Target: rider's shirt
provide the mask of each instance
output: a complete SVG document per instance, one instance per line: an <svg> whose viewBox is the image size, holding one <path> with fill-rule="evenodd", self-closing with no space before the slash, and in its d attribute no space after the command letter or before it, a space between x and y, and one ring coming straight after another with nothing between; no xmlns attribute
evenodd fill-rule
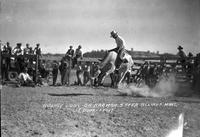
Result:
<svg viewBox="0 0 200 137"><path fill-rule="evenodd" d="M116 38L115 37L115 41L117 45L117 48L121 49L125 48L125 42L123 38L119 36Z"/></svg>

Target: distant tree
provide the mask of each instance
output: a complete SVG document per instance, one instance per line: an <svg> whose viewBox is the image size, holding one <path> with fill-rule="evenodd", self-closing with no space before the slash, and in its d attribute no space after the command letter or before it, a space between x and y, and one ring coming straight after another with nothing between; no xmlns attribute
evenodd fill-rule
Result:
<svg viewBox="0 0 200 137"><path fill-rule="evenodd" d="M105 56L106 52L107 51L101 50L92 50L91 52L87 52L83 54L84 57L97 58L103 58Z"/></svg>

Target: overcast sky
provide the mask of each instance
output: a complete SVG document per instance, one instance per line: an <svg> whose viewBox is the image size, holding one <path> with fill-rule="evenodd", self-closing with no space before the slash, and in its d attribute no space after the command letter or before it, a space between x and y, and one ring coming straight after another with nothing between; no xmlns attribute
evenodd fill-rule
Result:
<svg viewBox="0 0 200 137"><path fill-rule="evenodd" d="M9 41L13 47L17 42L30 43L33 47L37 43L41 43L42 50L43 52L60 53L65 53L70 45L73 45L75 49L81 43L84 52L96 49L110 49L115 47L114 40L110 38L110 31L114 30L118 31L118 34L124 38L126 42L126 48L129 49L133 48L134 50L155 51L175 53L177 52L177 45L182 45L187 54L190 51L194 53L200 52L200 0L1 0L0 19L0 40L4 42Z"/></svg>

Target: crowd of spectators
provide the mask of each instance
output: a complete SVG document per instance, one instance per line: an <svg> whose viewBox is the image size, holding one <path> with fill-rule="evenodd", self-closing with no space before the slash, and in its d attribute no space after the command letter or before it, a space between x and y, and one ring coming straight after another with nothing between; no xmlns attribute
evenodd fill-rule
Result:
<svg viewBox="0 0 200 137"><path fill-rule="evenodd" d="M1 53L9 56L2 56L1 69L2 67L2 79L8 80L10 79L8 73L12 68L11 58L14 58L16 72L18 73L18 80L21 84L19 85L28 85L33 86L35 82L35 84L42 84L42 78L47 78L52 73L52 85L54 86L58 85L57 80L59 72L61 77L60 84L68 86L72 84L81 85L87 85L89 82L94 85L95 75L98 70L98 62L83 62L79 59L83 59L82 46L80 45L75 49L73 49L73 46L70 46L65 55L60 61L54 60L51 64L51 71L47 71L46 66L46 60L40 60L41 55L41 51L40 44L38 44L33 48L27 43L25 47L26 48L22 48L22 43L17 43L13 49L8 41L6 44L2 46ZM187 56L184 51L182 46L178 46L178 51L177 56L179 57L176 63L182 65L183 71L188 75L186 76L193 79L192 88L198 85L197 83L199 78L200 68L200 54L197 54L195 58L192 53L189 52ZM151 87L150 80L157 77L159 75L163 74L163 71L169 71L165 65L151 64L146 62L141 68L138 72L141 78L145 80L146 84ZM35 62L32 57L28 58L27 55L36 55L39 57L38 64L38 79L36 80L35 68L33 67ZM76 79L75 83L72 83L71 76L71 70L75 70ZM130 79L127 80L130 82Z"/></svg>
<svg viewBox="0 0 200 137"><path fill-rule="evenodd" d="M26 81L30 79L29 78L25 77L24 73L27 69L27 72L26 77L29 73L32 77L31 79L33 79L35 78L34 67L33 67L35 63L34 59L34 55L38 55L39 58L41 55L41 50L39 42L34 49L27 43L25 47L26 48L22 48L22 43L17 43L15 47L12 47L9 42L6 42L6 44L1 43L1 78L3 81L7 81L12 80L12 78L15 74L15 76L19 76L19 81L22 81L22 79ZM10 73L11 72L13 73Z"/></svg>
<svg viewBox="0 0 200 137"><path fill-rule="evenodd" d="M65 55L61 60L60 62L54 60L52 64L53 84L55 87L57 81L58 73L60 70L61 78L61 85L66 85L68 86L72 84L81 85L85 85L89 82L93 82L90 80L92 80L95 74L94 69L97 65L97 63L93 62L84 62L80 61L83 57L83 55L81 49L82 48L80 44L76 50L73 49L73 46L70 46ZM76 79L75 83L73 83L69 80L71 80L71 69L76 70Z"/></svg>

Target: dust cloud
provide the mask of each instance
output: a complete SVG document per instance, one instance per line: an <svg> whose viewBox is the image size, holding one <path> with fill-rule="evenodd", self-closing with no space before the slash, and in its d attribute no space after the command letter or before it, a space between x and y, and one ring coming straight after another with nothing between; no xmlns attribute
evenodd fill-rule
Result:
<svg viewBox="0 0 200 137"><path fill-rule="evenodd" d="M175 94L178 88L178 84L176 82L175 75L172 74L166 77L163 76L158 82L155 86L154 88L150 88L146 85L144 83L141 87L140 85L139 87L134 84L130 84L129 86L125 86L124 84L120 84L119 89L118 91L123 94L126 94L130 96L136 96L153 97L164 97L175 96Z"/></svg>

